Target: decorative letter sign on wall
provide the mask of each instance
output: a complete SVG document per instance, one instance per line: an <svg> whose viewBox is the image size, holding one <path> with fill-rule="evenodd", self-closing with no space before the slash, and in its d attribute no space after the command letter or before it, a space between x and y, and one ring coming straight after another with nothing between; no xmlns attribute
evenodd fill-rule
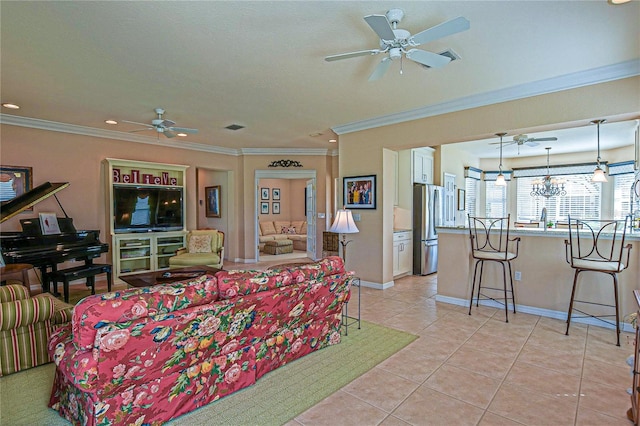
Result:
<svg viewBox="0 0 640 426"><path fill-rule="evenodd" d="M160 172L160 175L155 175L151 173L145 173L135 169L131 169L128 173L119 168L113 168L113 183L123 183L138 184L153 185L172 186L176 186L180 184L178 178L171 176L169 172L164 171Z"/></svg>

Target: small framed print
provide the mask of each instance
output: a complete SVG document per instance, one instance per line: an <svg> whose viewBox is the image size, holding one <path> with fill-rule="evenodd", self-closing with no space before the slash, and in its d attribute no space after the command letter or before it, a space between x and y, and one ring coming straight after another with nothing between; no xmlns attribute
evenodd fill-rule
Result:
<svg viewBox="0 0 640 426"><path fill-rule="evenodd" d="M269 203L267 202L261 202L260 211L261 214L269 214Z"/></svg>
<svg viewBox="0 0 640 426"><path fill-rule="evenodd" d="M260 193L261 191L261 200L269 200L269 188L261 188Z"/></svg>
<svg viewBox="0 0 640 426"><path fill-rule="evenodd" d="M273 202L272 205L272 213L275 214L280 214L280 202Z"/></svg>
<svg viewBox="0 0 640 426"><path fill-rule="evenodd" d="M273 188L272 191L272 199L275 201L279 201L280 199L280 189L278 188Z"/></svg>
<svg viewBox="0 0 640 426"><path fill-rule="evenodd" d="M221 216L220 203L221 185L205 187L206 198L207 202L205 212L206 210L206 217L213 217L220 218Z"/></svg>

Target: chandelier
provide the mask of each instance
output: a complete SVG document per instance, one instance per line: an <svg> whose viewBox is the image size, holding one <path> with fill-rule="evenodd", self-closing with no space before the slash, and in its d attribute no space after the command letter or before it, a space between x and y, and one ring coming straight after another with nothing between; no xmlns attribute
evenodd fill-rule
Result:
<svg viewBox="0 0 640 426"><path fill-rule="evenodd" d="M550 175L549 162L550 147L547 147L547 168L547 175L542 179L533 181L532 186L531 196L542 196L548 198L555 196L566 196L566 191L564 187L564 181L559 179L552 178Z"/></svg>

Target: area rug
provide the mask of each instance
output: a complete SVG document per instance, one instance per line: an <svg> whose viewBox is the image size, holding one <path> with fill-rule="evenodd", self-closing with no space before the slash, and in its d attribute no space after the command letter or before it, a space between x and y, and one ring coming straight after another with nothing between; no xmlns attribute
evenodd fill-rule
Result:
<svg viewBox="0 0 640 426"><path fill-rule="evenodd" d="M363 321L361 330L354 325L349 327L348 337L343 335L341 343L313 353L265 375L254 385L167 423L171 425L283 425L369 370L413 341L418 336ZM54 372L54 364L49 364L0 378L0 425L69 425L56 411L47 408Z"/></svg>

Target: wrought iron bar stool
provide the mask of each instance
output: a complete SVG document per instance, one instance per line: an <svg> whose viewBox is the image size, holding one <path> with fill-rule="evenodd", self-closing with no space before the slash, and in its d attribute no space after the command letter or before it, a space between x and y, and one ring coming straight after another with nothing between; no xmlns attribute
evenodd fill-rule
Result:
<svg viewBox="0 0 640 426"><path fill-rule="evenodd" d="M469 310L469 316L471 313L476 283L476 276L478 280L478 286L476 302L477 307L482 296L484 300L491 300L500 304L504 304L506 322L508 322L508 293L511 292L511 301L514 313L516 313L511 262L518 257L520 237L509 239L509 233L510 215L502 218L485 218L469 216L469 227L472 256L475 262ZM495 262L501 264L503 275L503 288L485 286L484 290L504 291L504 303L500 300L483 293L482 279L485 262ZM510 289L508 288L505 263L508 267L509 275ZM478 268L481 269L478 275Z"/></svg>
<svg viewBox="0 0 640 426"><path fill-rule="evenodd" d="M620 330L618 296L618 283L617 274L628 268L631 244L625 245L625 238L628 225L628 218L621 220L586 220L569 218L569 240L565 240L565 246L566 260L575 271L567 319L566 335L568 335L573 311L580 312L581 316L573 316L573 318L593 318L613 326L612 321L605 319L615 317L615 323L617 339L617 346L620 346ZM609 304L588 300L579 300L575 298L577 289L578 277L581 272L594 272L608 274L613 278L614 304ZM615 309L615 314L606 314L601 310L596 314L591 314L574 307L576 303Z"/></svg>

